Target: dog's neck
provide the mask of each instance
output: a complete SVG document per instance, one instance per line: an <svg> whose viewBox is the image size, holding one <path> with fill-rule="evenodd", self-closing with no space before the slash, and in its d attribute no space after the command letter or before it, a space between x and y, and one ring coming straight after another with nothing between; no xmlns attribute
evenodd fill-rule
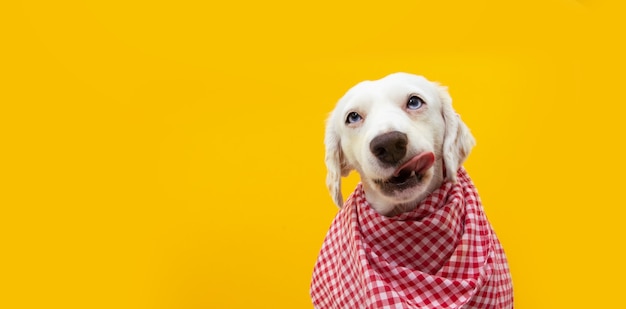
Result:
<svg viewBox="0 0 626 309"><path fill-rule="evenodd" d="M415 204L398 204L388 213L384 215L387 217L391 217L399 215L403 213L408 212L415 210L419 202Z"/></svg>
<svg viewBox="0 0 626 309"><path fill-rule="evenodd" d="M386 198L382 198L375 194L371 194L372 190L368 190L368 186L364 185L364 191L366 199L371 206L380 214L384 216L391 217L399 215L406 212L413 211L418 206L421 201L429 195L437 188L441 185L442 182L439 182L436 187L430 188L421 194L414 200L409 202L403 203L399 203L396 201L391 201Z"/></svg>

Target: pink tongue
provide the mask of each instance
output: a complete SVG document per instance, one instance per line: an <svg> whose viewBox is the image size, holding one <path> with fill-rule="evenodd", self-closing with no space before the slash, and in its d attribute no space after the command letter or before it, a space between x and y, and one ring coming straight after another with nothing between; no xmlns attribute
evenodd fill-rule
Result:
<svg viewBox="0 0 626 309"><path fill-rule="evenodd" d="M393 176L398 177L402 171L406 171L410 172L414 171L418 174L428 169L434 164L435 158L434 154L431 152L423 152L418 155L412 158L401 166L394 172Z"/></svg>

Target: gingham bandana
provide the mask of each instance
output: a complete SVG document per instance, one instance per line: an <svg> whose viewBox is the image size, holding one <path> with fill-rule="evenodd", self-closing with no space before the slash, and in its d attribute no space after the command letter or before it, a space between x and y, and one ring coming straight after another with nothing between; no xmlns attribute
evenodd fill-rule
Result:
<svg viewBox="0 0 626 309"><path fill-rule="evenodd" d="M379 215L366 201L361 183L355 190L336 217L325 239L314 269L310 291L313 303L318 309L391 308L513 308L513 296L511 279L504 252L485 215L474 185L463 168L458 171L458 183L446 182L429 196L413 211L389 218Z"/></svg>

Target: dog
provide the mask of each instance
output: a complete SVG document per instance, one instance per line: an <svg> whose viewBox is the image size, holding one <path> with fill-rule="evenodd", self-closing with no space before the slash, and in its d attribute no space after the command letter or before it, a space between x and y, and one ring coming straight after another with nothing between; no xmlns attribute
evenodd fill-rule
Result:
<svg viewBox="0 0 626 309"><path fill-rule="evenodd" d="M327 185L335 203L340 207L344 205L341 190L341 177L348 175L351 170L356 170L360 175L368 202L381 214L389 216L412 210L424 197L440 186L445 178L455 183L457 170L466 159L475 143L475 139L453 109L451 98L446 88L430 81L423 77L405 73L395 73L377 81L364 81L351 88L339 102L327 121L325 140L326 151Z"/></svg>
<svg viewBox="0 0 626 309"><path fill-rule="evenodd" d="M484 213L477 191L462 165L475 145L475 140L467 126L455 112L447 88L420 76L406 73L395 73L378 80L361 82L350 89L339 101L327 120L324 143L326 148L325 161L327 169L326 184L334 202L340 209L325 239L314 270L310 292L315 308L513 308L512 280L504 252ZM341 191L341 179L353 170L358 172L362 181L345 203Z"/></svg>

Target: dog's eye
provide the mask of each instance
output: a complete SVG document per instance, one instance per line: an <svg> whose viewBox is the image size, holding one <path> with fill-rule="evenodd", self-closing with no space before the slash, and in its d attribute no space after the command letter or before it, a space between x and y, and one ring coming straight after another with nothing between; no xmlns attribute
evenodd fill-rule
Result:
<svg viewBox="0 0 626 309"><path fill-rule="evenodd" d="M346 124L350 124L358 122L362 120L362 118L358 113L354 112L350 112L347 116L346 120Z"/></svg>
<svg viewBox="0 0 626 309"><path fill-rule="evenodd" d="M416 96L411 96L407 103L407 108L411 110L416 110L420 108L423 104L424 103L422 99Z"/></svg>

